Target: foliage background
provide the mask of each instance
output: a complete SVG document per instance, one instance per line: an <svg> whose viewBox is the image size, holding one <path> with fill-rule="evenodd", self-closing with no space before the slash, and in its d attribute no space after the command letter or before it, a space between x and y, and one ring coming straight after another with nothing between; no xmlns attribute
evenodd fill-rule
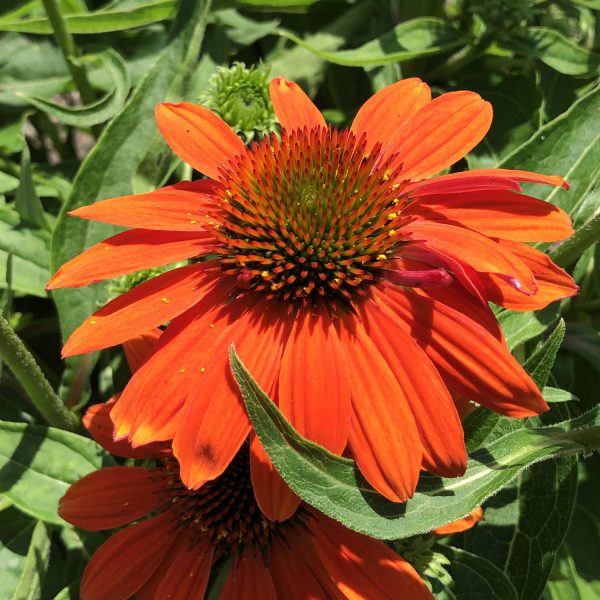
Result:
<svg viewBox="0 0 600 600"><path fill-rule="evenodd" d="M0 304L3 315L31 351L53 389L78 419L88 404L105 400L124 386L129 374L120 349L60 362L62 339L116 291L109 283L47 296L43 285L60 264L116 230L106 225L66 218L66 211L99 199L143 191L193 175L167 148L153 122L153 106L160 101L202 101L214 72L237 61L252 65L263 62L272 76L281 75L301 83L334 125L345 126L371 93L404 77L419 76L437 93L455 89L475 90L494 104L494 123L486 139L452 170L502 166L565 176L572 190L525 189L567 210L578 232L570 242L542 247L573 274L581 288L579 296L534 314L497 311L510 347L540 384L553 409L540 420L511 421L478 408L464 424L470 450L496 448L510 458L521 430L571 419L597 407L600 378L600 188L600 89L600 25L599 0L319 0L9 0L0 5ZM415 560L429 561L428 576L438 599L591 599L600 597L600 460L595 454L584 459L565 455L535 464L508 483L485 479L487 488L476 491L485 502L486 520L470 531L435 543L421 535L394 544ZM76 434L48 427L15 372L0 365L0 598L76 598L81 569L104 537L66 527L56 513L56 503L69 484L87 472L115 462L76 426ZM75 45L58 44L46 8L58 9ZM569 448L565 446L523 460L523 467ZM211 591L217 598L218 580Z"/></svg>

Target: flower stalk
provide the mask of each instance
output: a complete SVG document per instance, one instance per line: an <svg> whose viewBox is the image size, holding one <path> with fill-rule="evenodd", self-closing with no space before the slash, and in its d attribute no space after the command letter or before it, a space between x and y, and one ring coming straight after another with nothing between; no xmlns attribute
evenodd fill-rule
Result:
<svg viewBox="0 0 600 600"><path fill-rule="evenodd" d="M0 358L4 360L26 392L31 401L50 425L61 429L74 430L74 419L53 389L31 353L4 317L0 316Z"/></svg>
<svg viewBox="0 0 600 600"><path fill-rule="evenodd" d="M68 30L66 23L61 12L59 0L43 0L43 4L54 33L54 36L62 52L74 82L81 96L83 103L86 104L93 102L95 98L93 90L86 73L85 69L78 60L77 51L73 37Z"/></svg>

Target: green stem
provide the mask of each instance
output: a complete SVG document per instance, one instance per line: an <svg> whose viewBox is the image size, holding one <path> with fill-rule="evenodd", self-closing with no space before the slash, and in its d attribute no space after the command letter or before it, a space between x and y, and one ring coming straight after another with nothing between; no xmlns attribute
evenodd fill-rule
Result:
<svg viewBox="0 0 600 600"><path fill-rule="evenodd" d="M558 266L565 267L576 261L588 247L600 240L600 214L597 214L584 225L577 230L575 234L560 244L555 250L550 253L550 257Z"/></svg>
<svg viewBox="0 0 600 600"><path fill-rule="evenodd" d="M68 30L60 8L59 0L42 0L46 12L54 33L55 38L60 47L76 87L79 91L83 104L89 104L95 100L93 89L89 81L85 70L78 60L77 55L77 51L73 37Z"/></svg>
<svg viewBox="0 0 600 600"><path fill-rule="evenodd" d="M24 389L32 402L51 426L69 430L74 430L74 419L52 388L32 355L11 327L6 319L0 316L0 357L4 360Z"/></svg>

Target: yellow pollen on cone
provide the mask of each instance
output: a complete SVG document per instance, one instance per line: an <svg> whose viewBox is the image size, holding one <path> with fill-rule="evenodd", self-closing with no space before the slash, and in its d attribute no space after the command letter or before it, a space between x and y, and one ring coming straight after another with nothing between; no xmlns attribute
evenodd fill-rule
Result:
<svg viewBox="0 0 600 600"><path fill-rule="evenodd" d="M168 304L171 301L167 298L162 296L161 301L164 303Z"/></svg>

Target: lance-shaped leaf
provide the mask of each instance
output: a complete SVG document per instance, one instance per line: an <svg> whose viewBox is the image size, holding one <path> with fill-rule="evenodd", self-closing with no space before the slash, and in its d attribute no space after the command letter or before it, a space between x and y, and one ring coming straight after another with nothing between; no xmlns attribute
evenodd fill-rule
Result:
<svg viewBox="0 0 600 600"><path fill-rule="evenodd" d="M595 409L576 419L550 427L519 430L499 439L470 455L466 475L450 480L424 474L413 498L404 504L392 503L381 496L368 485L358 470L354 461L334 455L298 434L275 405L256 383L231 347L230 354L231 367L239 386L252 423L268 456L291 489L309 504L352 529L379 539L399 539L420 534L467 515L476 507L505 486L530 465L566 453L586 452L600 447L600 408Z"/></svg>
<svg viewBox="0 0 600 600"><path fill-rule="evenodd" d="M303 40L292 33L281 29L280 34L324 59L333 63L346 66L371 66L382 65L446 52L463 45L468 41L464 34L444 20L435 18L419 17L399 24L392 30L358 48L331 52L326 51Z"/></svg>
<svg viewBox="0 0 600 600"><path fill-rule="evenodd" d="M110 48L96 55L85 57L88 61L98 61L106 65L113 81L113 89L102 98L91 104L81 107L70 107L47 100L41 97L22 95L31 104L40 110L66 124L78 127L86 127L101 123L110 119L122 108L130 88L130 78L127 65L117 52Z"/></svg>
<svg viewBox="0 0 600 600"><path fill-rule="evenodd" d="M71 484L90 472L115 462L92 440L69 432L47 427L0 421L0 492L22 511L46 522L60 524L65 523L57 514L58 502Z"/></svg>

